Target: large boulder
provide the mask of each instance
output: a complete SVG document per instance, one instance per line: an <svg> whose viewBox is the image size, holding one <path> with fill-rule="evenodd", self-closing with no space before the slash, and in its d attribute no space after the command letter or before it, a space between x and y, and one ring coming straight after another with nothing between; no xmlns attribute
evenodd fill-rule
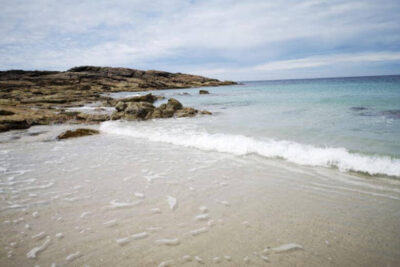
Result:
<svg viewBox="0 0 400 267"><path fill-rule="evenodd" d="M128 119L144 119L149 115L147 114L152 113L155 108L151 103L147 102L131 102L124 111L125 113L125 117Z"/></svg>

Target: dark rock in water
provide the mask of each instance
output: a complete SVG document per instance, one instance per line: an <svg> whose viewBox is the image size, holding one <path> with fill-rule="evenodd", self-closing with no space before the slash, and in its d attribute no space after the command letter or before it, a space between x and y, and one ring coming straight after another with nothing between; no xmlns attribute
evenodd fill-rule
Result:
<svg viewBox="0 0 400 267"><path fill-rule="evenodd" d="M382 112L381 113L381 114L388 118L395 119L400 119L400 110L387 110Z"/></svg>
<svg viewBox="0 0 400 267"><path fill-rule="evenodd" d="M79 137L92 135L99 134L99 131L93 129L79 128L80 129L73 130L69 130L63 133L58 136L58 139L63 140L61 139L74 138Z"/></svg>
<svg viewBox="0 0 400 267"><path fill-rule="evenodd" d="M170 109L174 111L178 110L179 109L183 108L183 105L177 100L173 98L170 98L168 101L167 106L166 104L166 109Z"/></svg>
<svg viewBox="0 0 400 267"><path fill-rule="evenodd" d="M199 90L199 94L209 94L209 91L205 90Z"/></svg>
<svg viewBox="0 0 400 267"><path fill-rule="evenodd" d="M208 115L212 115L212 113L208 111L204 110L199 112L201 113L199 114Z"/></svg>
<svg viewBox="0 0 400 267"><path fill-rule="evenodd" d="M195 116L198 112L199 111L193 108L187 107L185 107L176 111L175 116L179 118L180 117L191 117Z"/></svg>
<svg viewBox="0 0 400 267"><path fill-rule="evenodd" d="M41 131L37 132L31 132L26 135L30 136L37 136L41 134L46 133L46 131Z"/></svg>
<svg viewBox="0 0 400 267"><path fill-rule="evenodd" d="M365 107L351 107L350 109L354 111L360 111L367 110L367 108Z"/></svg>
<svg viewBox="0 0 400 267"><path fill-rule="evenodd" d="M11 111L4 109L0 109L0 115L3 116L14 115L15 113Z"/></svg>

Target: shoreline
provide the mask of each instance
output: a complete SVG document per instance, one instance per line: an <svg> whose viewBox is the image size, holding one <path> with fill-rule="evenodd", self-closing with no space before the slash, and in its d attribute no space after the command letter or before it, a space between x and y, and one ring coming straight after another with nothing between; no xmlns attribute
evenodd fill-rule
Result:
<svg viewBox="0 0 400 267"><path fill-rule="evenodd" d="M332 169L301 166L277 160L250 156L241 157L224 153L204 151L110 134L105 134L58 142L45 142L38 146L36 142L2 143L2 151L9 151L2 157L10 163L10 170L2 174L3 188L10 196L1 203L0 221L3 225L1 231L3 236L0 257L8 266L66 264L115 265L128 266L134 263L140 266L156 266L171 261L172 266L198 265L199 258L205 265L232 266L264 266L268 264L279 266L305 265L310 266L358 266L397 265L400 261L398 237L400 233L398 228L400 197L400 185L398 180L392 180L391 185L380 179L369 180ZM44 244L49 239L49 244L33 259L26 256L29 251ZM34 177L43 177L35 181L30 181Z"/></svg>

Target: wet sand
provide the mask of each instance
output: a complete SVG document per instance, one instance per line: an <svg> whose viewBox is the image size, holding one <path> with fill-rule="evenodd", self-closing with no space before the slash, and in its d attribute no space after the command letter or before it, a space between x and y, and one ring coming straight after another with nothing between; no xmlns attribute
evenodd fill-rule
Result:
<svg viewBox="0 0 400 267"><path fill-rule="evenodd" d="M59 133L60 129L33 127L30 132L52 129L50 133L34 136L23 135L20 139L0 144L0 235L0 266L7 266L229 266L400 266L400 182L394 179L371 177L343 173L333 169L302 167L282 161L252 156L241 157L223 153L205 152L200 150L106 134L62 141L42 142Z"/></svg>

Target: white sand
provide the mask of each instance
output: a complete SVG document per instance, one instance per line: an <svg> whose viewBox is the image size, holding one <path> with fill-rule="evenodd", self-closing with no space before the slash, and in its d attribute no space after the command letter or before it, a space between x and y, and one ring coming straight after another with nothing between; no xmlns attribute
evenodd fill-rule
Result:
<svg viewBox="0 0 400 267"><path fill-rule="evenodd" d="M97 266L178 266L182 265L227 266L297 266L400 266L400 181L376 177L365 177L343 173L333 169L300 167L280 161L250 156L242 157L168 145L106 135L90 137L59 142L21 142L0 144L0 231L1 235L0 266L62 266L67 264Z"/></svg>

